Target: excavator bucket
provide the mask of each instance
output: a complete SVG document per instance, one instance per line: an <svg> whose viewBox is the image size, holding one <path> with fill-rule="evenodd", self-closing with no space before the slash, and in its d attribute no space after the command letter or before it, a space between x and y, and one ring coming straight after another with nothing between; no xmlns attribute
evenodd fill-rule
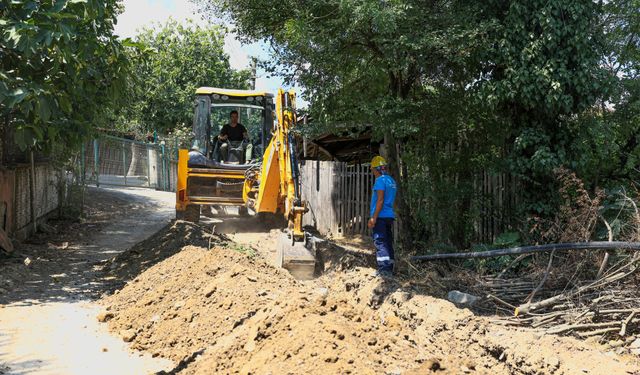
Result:
<svg viewBox="0 0 640 375"><path fill-rule="evenodd" d="M315 248L312 241L299 241L293 242L288 233L281 233L277 241L276 266L287 269L293 277L299 280L308 280L314 277L316 263Z"/></svg>

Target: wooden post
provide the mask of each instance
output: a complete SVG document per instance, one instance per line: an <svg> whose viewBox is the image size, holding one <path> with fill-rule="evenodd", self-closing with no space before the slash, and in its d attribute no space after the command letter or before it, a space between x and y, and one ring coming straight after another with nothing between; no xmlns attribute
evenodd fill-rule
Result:
<svg viewBox="0 0 640 375"><path fill-rule="evenodd" d="M124 184L126 187L127 183L127 173L126 154L126 150L125 143L123 142L121 143L122 147L122 151L123 157L122 155L123 164L123 168Z"/></svg>
<svg viewBox="0 0 640 375"><path fill-rule="evenodd" d="M80 169L81 177L80 181L83 186L85 184L86 172L86 167L85 162L86 164L86 158L85 153L86 155L85 149L86 145L84 141L82 144L81 151L81 160Z"/></svg>
<svg viewBox="0 0 640 375"><path fill-rule="evenodd" d="M320 162L319 158L317 158L316 163L316 191L319 192L320 188Z"/></svg>
<svg viewBox="0 0 640 375"><path fill-rule="evenodd" d="M96 177L96 187L99 187L99 149L98 140L94 139L93 143L94 147L94 173Z"/></svg>
<svg viewBox="0 0 640 375"><path fill-rule="evenodd" d="M350 235L354 233L352 232L353 226L353 220L352 213L353 187L355 182L351 174L351 170L350 166L346 166L345 170L345 174L347 179L348 188L347 193L347 202L346 206L347 210L346 215L346 221L348 224L348 234Z"/></svg>
<svg viewBox="0 0 640 375"><path fill-rule="evenodd" d="M148 169L147 171L148 187L151 187L151 175L152 171L151 164L151 153L152 151L148 144L145 144L144 146L145 148L147 160L147 165Z"/></svg>
<svg viewBox="0 0 640 375"><path fill-rule="evenodd" d="M356 164L356 174L358 181L358 189L356 193L356 210L358 217L358 229L357 227L358 232L356 233L362 233L362 212L361 208L362 202L362 173L360 173L360 164Z"/></svg>
<svg viewBox="0 0 640 375"><path fill-rule="evenodd" d="M164 139L161 143L161 147L162 167L162 180L163 190L168 192L168 188L167 184L168 180L167 177L167 173L165 149L165 142Z"/></svg>
<svg viewBox="0 0 640 375"><path fill-rule="evenodd" d="M32 226L34 235L37 231L37 226L35 208L35 199L36 179L35 168L34 153L32 148L30 151L30 163L31 167L30 172L30 201L30 215Z"/></svg>

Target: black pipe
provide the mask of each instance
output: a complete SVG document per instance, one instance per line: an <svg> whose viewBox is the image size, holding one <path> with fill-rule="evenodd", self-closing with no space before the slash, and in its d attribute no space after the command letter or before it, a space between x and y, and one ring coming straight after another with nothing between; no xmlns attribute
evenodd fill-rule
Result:
<svg viewBox="0 0 640 375"><path fill-rule="evenodd" d="M409 261L427 261L445 259L486 258L507 255L514 255L552 251L581 250L612 250L616 249L635 250L640 250L640 242L612 242L597 241L593 242L569 243L549 244L508 248L477 252L455 253L447 253L427 255L415 256L411 257Z"/></svg>

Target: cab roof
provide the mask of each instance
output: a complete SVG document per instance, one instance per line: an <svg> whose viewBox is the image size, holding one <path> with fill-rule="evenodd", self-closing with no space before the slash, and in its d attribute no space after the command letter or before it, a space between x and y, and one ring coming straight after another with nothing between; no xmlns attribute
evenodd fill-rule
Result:
<svg viewBox="0 0 640 375"><path fill-rule="evenodd" d="M211 87L201 87L196 90L196 95L210 95L217 94L221 96L225 95L231 98L262 97L272 97L272 94L264 91L252 90L245 90L227 89Z"/></svg>

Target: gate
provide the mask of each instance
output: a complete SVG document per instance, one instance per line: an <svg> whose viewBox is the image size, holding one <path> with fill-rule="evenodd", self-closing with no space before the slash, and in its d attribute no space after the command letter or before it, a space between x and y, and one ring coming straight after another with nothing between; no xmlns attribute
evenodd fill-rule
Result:
<svg viewBox="0 0 640 375"><path fill-rule="evenodd" d="M171 191L175 189L174 182L172 178L171 168L175 167L175 163L167 152L164 144L146 143L104 135L83 145L81 158L80 173L82 180L87 184L124 186L153 188L160 190Z"/></svg>

